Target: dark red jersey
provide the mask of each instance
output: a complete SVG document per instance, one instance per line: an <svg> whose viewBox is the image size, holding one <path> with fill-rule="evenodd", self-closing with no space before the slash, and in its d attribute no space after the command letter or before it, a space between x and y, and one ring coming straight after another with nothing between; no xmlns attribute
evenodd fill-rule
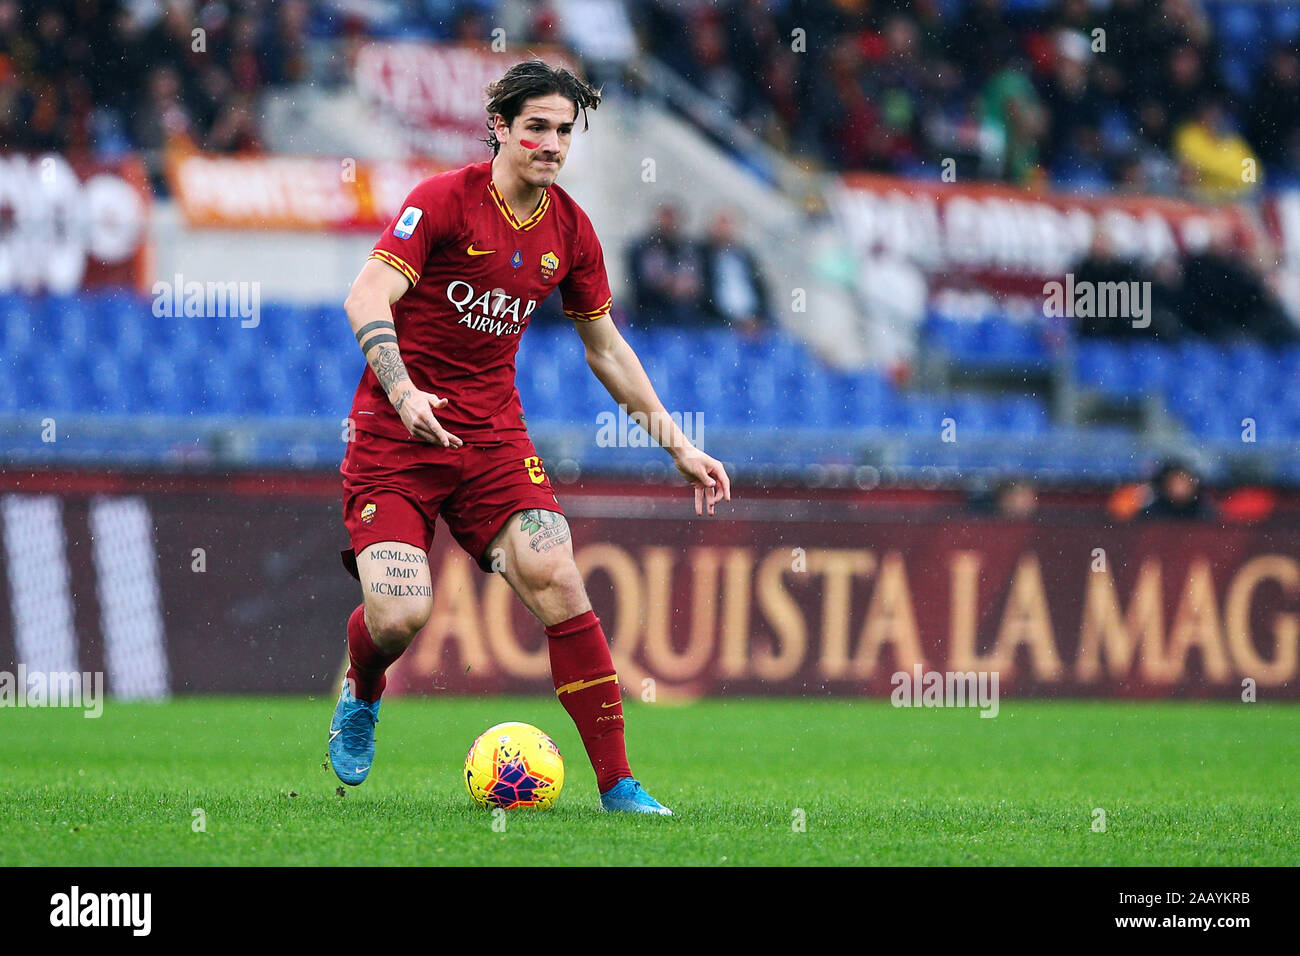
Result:
<svg viewBox="0 0 1300 956"><path fill-rule="evenodd" d="M434 176L417 185L370 255L398 269L413 285L392 308L400 352L415 386L449 401L434 413L445 429L471 443L494 441L524 432L521 404L515 384L515 360L520 338L537 306L558 285L566 316L576 321L592 321L610 313L611 297L601 246L586 213L556 184L546 188L536 209L524 221L518 221L491 181L491 163L486 161ZM352 414L357 430L405 440L412 439L368 366L355 393Z"/></svg>

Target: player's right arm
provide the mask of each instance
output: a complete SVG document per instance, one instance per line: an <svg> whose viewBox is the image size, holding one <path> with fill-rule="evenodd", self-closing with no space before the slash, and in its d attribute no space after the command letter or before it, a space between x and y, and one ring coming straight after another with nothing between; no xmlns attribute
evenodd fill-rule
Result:
<svg viewBox="0 0 1300 956"><path fill-rule="evenodd" d="M391 306L407 292L411 283L402 272L376 257L366 262L351 288L343 305L355 336L367 361L409 433L416 438L446 447L461 447L462 440L443 429L433 412L447 405L447 400L415 387L401 358Z"/></svg>

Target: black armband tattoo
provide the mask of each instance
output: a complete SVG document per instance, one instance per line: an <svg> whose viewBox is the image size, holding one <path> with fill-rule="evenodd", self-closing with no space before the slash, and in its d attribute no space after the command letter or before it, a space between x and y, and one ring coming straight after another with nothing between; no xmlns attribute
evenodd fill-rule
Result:
<svg viewBox="0 0 1300 956"><path fill-rule="evenodd" d="M378 345L389 344L397 345L398 341L396 336L392 334L373 335L362 347L364 354L368 355L374 347Z"/></svg>
<svg viewBox="0 0 1300 956"><path fill-rule="evenodd" d="M367 335L378 330L387 330L395 333L395 325L393 321L387 320L378 320L367 324L357 331L355 335L358 345L362 343Z"/></svg>

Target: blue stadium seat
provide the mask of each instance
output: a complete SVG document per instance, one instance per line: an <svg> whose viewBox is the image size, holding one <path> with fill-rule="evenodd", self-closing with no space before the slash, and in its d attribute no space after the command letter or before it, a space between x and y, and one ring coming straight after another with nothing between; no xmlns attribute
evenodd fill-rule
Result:
<svg viewBox="0 0 1300 956"><path fill-rule="evenodd" d="M4 310L0 324L0 345L6 352L19 351L27 347L37 336L32 303L27 296L9 295L0 301L0 309Z"/></svg>
<svg viewBox="0 0 1300 956"><path fill-rule="evenodd" d="M1142 377L1144 385L1143 393L1157 393L1164 387L1173 373L1177 357L1169 346L1156 342L1140 342L1130 346L1131 362L1137 373Z"/></svg>
<svg viewBox="0 0 1300 956"><path fill-rule="evenodd" d="M132 362L112 353L104 353L88 360L84 368L88 365L90 408L97 412L112 414L145 413L148 407L140 400L141 376Z"/></svg>
<svg viewBox="0 0 1300 956"><path fill-rule="evenodd" d="M1224 47L1242 50L1248 49L1257 43L1263 31L1259 17L1257 6L1251 3L1231 3L1218 5L1212 15L1217 22L1217 39Z"/></svg>
<svg viewBox="0 0 1300 956"><path fill-rule="evenodd" d="M22 408L22 401L18 386L19 378L8 365L10 359L6 356L4 360L0 362L0 414L17 414Z"/></svg>
<svg viewBox="0 0 1300 956"><path fill-rule="evenodd" d="M1147 392L1147 382L1140 359L1123 346L1107 341L1081 341L1076 347L1075 369L1078 380L1082 386L1096 389L1111 397L1135 397Z"/></svg>
<svg viewBox="0 0 1300 956"><path fill-rule="evenodd" d="M1040 399L1030 396L1008 396L998 400L995 415L995 426L1000 433L1027 437L1043 435L1050 431L1050 421L1046 407Z"/></svg>
<svg viewBox="0 0 1300 956"><path fill-rule="evenodd" d="M1256 58L1247 53L1241 52L1229 52L1224 55L1219 64L1222 77L1227 87L1240 96L1248 96L1252 88L1257 68Z"/></svg>
<svg viewBox="0 0 1300 956"><path fill-rule="evenodd" d="M793 398L791 407L799 423L805 427L824 429L834 427L840 419L837 404L839 396L836 388L837 380L823 365L814 364L808 366L799 377L790 383Z"/></svg>
<svg viewBox="0 0 1300 956"><path fill-rule="evenodd" d="M565 408L564 396L571 391L564 382L559 364L551 354L543 353L535 355L526 362L517 366L517 380L526 419L537 422L561 420L564 416Z"/></svg>
<svg viewBox="0 0 1300 956"><path fill-rule="evenodd" d="M1272 5L1271 16L1271 30L1272 40L1276 43L1288 41L1294 38L1300 31L1300 6L1292 3L1279 2Z"/></svg>
<svg viewBox="0 0 1300 956"><path fill-rule="evenodd" d="M702 412L718 452L737 462L797 468L814 462L853 465L857 436L891 431L911 433L923 442L901 452L905 463L1000 471L1020 467L1045 477L1128 479L1140 465L1128 436L1095 427L1073 431L1053 426L1046 403L1034 395L959 393L943 397L917 392L900 393L879 370L839 372L781 330L750 340L721 328L627 331L670 412ZM105 290L74 297L0 295L0 413L87 414L343 419L364 365L340 307L263 303L259 327L243 329L238 318L154 318L151 298L124 290ZM1080 385L1119 397L1161 394L1171 414L1202 442L1240 444L1243 418L1255 418L1259 445L1300 441L1300 347L1272 349L1256 344L1221 345L1196 339L1171 346L1141 338L1124 342L1085 340L1076 343L1075 370ZM638 474L663 460L651 450L595 449L596 415L615 406L586 366L580 341L569 325L544 323L530 328L520 341L516 378L529 422L589 428L592 447L581 454L582 465ZM1024 365L1049 359L1040 327L992 315L973 320L931 313L922 325L922 345L968 363ZM257 461L320 465L318 440L276 439L256 443ZM149 440L114 444L115 456L151 455ZM945 417L956 421L958 443L938 445ZM825 430L823 435L791 442L790 428ZM58 350L32 347L49 339Z"/></svg>
<svg viewBox="0 0 1300 956"><path fill-rule="evenodd" d="M959 441L964 437L981 437L993 430L994 420L989 400L985 396L975 395L956 395L945 401L945 414L941 417L951 417L956 425L956 433Z"/></svg>

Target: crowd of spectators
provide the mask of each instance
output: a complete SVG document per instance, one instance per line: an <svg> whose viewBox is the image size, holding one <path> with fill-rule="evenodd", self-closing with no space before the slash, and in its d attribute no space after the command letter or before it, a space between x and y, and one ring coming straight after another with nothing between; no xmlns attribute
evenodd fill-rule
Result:
<svg viewBox="0 0 1300 956"><path fill-rule="evenodd" d="M727 327L743 335L759 335L772 321L767 290L755 255L738 240L733 216L725 210L715 211L707 234L701 241L687 236L681 227L681 214L675 205L666 202L657 209L651 231L628 248L628 269L636 307L630 313L636 324L648 326Z"/></svg>
<svg viewBox="0 0 1300 956"><path fill-rule="evenodd" d="M1149 320L1148 333L1158 341L1169 342L1193 336L1223 343L1250 337L1275 347L1300 342L1300 328L1292 321L1272 284L1272 276L1235 239L1231 229L1223 226L1212 229L1204 248L1180 258L1171 254L1148 268L1117 255L1103 230L1098 232L1088 255L1073 272L1077 281L1091 282L1096 289L1104 283L1150 282ZM1131 318L1108 315L1078 319L1077 332L1086 337L1132 339Z"/></svg>
<svg viewBox="0 0 1300 956"><path fill-rule="evenodd" d="M222 153L257 151L264 142L258 96L272 87L311 81L348 82L348 42L333 48L329 41L375 37L477 44L493 42L495 29L507 29L514 44L564 43L552 5L531 0L381 0L366 4L331 0L0 0L0 150L110 156L140 150L152 161L159 150L174 145Z"/></svg>
<svg viewBox="0 0 1300 956"><path fill-rule="evenodd" d="M307 72L306 23L312 9L306 0L233 0L229 2L175 0L165 3L134 3L109 0L46 0L36 3L0 0L0 149L108 155L135 149L153 152L174 144L220 152L256 149L260 144L257 96L265 87L303 80Z"/></svg>
<svg viewBox="0 0 1300 956"><path fill-rule="evenodd" d="M727 106L738 120L777 146L830 168L937 177L944 159L955 159L959 177L1087 187L1107 185L1154 194L1190 190L1212 199L1248 193L1265 175L1300 181L1300 49L1294 36L1257 53L1249 95L1225 79L1224 50L1199 0L1035 0L629 0L626 7L645 49ZM350 5L290 0L0 0L0 149L108 152L158 148L178 139L210 151L229 152L259 146L257 94L269 86L304 80L309 72L308 37L383 31L386 17L430 38L483 43L505 22L517 44L561 40L556 11L544 0L395 0L346 12ZM1243 176L1243 164L1257 161L1264 170Z"/></svg>
<svg viewBox="0 0 1300 956"><path fill-rule="evenodd" d="M831 168L937 177L944 157L957 160L958 176L1073 187L1115 186L1141 192L1167 193L1187 189L1215 199L1248 192L1264 175L1242 175L1242 160L1261 160L1271 175L1300 179L1300 60L1294 36L1263 53L1249 95L1234 95L1224 71L1223 50L1199 0L1045 0L1036 4L1003 0L732 0L717 4L649 0L634 6L646 47L702 89L726 102L740 121L776 145Z"/></svg>
<svg viewBox="0 0 1300 956"><path fill-rule="evenodd" d="M1221 490L1217 500L1207 493L1199 470L1191 461L1180 457L1167 457L1156 465L1148 480L1121 484L1108 495L1104 509L1117 522L1156 520L1232 523L1252 523L1267 519L1277 506L1276 494L1252 481L1233 481ZM1010 522L1030 522L1043 513L1036 481L1029 475L1010 475L992 484L976 486L967 491L965 503L968 513Z"/></svg>

